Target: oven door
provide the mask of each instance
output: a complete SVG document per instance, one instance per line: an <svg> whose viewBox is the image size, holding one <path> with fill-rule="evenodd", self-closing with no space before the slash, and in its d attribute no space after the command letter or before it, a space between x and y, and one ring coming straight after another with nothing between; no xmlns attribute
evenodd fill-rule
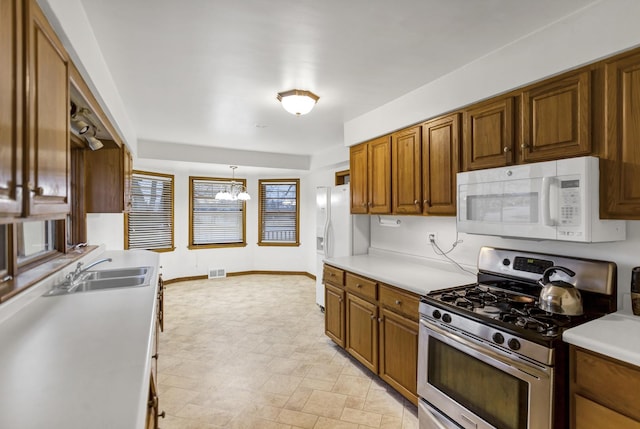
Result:
<svg viewBox="0 0 640 429"><path fill-rule="evenodd" d="M531 362L516 354L510 354L448 326L441 326L421 318L419 339L418 392L421 398L419 410L420 428L453 428L550 429L552 425L552 410L553 368Z"/></svg>

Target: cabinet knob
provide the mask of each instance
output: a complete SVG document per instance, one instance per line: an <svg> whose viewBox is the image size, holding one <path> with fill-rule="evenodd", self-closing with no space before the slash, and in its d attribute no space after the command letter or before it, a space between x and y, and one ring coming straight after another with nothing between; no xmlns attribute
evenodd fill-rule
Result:
<svg viewBox="0 0 640 429"><path fill-rule="evenodd" d="M426 199L425 199L423 203L424 203L424 205L430 206L430 201Z"/></svg>
<svg viewBox="0 0 640 429"><path fill-rule="evenodd" d="M417 200L414 200L414 205L416 205L420 204L419 200L415 199Z"/></svg>
<svg viewBox="0 0 640 429"><path fill-rule="evenodd" d="M526 143L522 143L521 146L522 149L526 149L530 147L530 144Z"/></svg>
<svg viewBox="0 0 640 429"><path fill-rule="evenodd" d="M165 411L163 410L162 412L158 414L158 418L159 417L164 419L166 415Z"/></svg>
<svg viewBox="0 0 640 429"><path fill-rule="evenodd" d="M361 288L362 286L362 284L358 283L356 285L357 288Z"/></svg>
<svg viewBox="0 0 640 429"><path fill-rule="evenodd" d="M375 315L371 314L373 315L370 315L370 319L373 320L375 320Z"/></svg>
<svg viewBox="0 0 640 429"><path fill-rule="evenodd" d="M31 191L32 192L37 196L42 196L44 193L44 188L42 187L35 187L37 188L32 188Z"/></svg>
<svg viewBox="0 0 640 429"><path fill-rule="evenodd" d="M341 297L337 299L339 300L337 301L342 302L343 300L343 298Z"/></svg>
<svg viewBox="0 0 640 429"><path fill-rule="evenodd" d="M382 323L382 318L378 318L378 322L381 323Z"/></svg>
<svg viewBox="0 0 640 429"><path fill-rule="evenodd" d="M152 358L157 360L159 356L159 354L157 353L153 355L152 354Z"/></svg>
<svg viewBox="0 0 640 429"><path fill-rule="evenodd" d="M507 146L506 145L503 149L503 151L504 153L508 153L511 149Z"/></svg>
<svg viewBox="0 0 640 429"><path fill-rule="evenodd" d="M367 207L367 202L364 202L362 205L363 207Z"/></svg>
<svg viewBox="0 0 640 429"><path fill-rule="evenodd" d="M401 301L399 300L395 300L395 304L397 305L401 305Z"/></svg>
<svg viewBox="0 0 640 429"><path fill-rule="evenodd" d="M368 202L368 206L371 207L372 205L372 203L370 202Z"/></svg>

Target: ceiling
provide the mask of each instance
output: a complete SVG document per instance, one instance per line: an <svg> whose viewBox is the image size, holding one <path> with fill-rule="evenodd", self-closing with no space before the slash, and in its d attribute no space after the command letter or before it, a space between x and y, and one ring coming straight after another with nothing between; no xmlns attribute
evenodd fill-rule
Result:
<svg viewBox="0 0 640 429"><path fill-rule="evenodd" d="M311 155L332 146L343 144L343 124L574 12L597 1L591 0L321 0L81 0L107 65L139 140L290 154ZM296 117L284 111L276 99L276 93L294 88L312 91L321 97L313 111L306 116Z"/></svg>

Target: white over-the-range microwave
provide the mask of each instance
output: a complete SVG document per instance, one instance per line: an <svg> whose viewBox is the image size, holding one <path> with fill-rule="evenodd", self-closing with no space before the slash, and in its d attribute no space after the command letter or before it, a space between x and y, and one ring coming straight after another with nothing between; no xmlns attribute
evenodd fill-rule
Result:
<svg viewBox="0 0 640 429"><path fill-rule="evenodd" d="M558 240L584 242L620 241L626 239L626 222L622 220L601 220L599 216L599 159L594 157L575 158L459 173L457 177L457 228L458 232L544 240Z"/></svg>

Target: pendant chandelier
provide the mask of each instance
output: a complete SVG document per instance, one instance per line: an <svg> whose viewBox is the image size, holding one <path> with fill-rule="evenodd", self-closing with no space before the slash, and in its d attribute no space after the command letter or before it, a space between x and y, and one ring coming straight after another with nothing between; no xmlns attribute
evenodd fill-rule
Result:
<svg viewBox="0 0 640 429"><path fill-rule="evenodd" d="M310 112L318 101L319 97L310 91L294 89L294 90L287 91L277 94L277 98L281 103L284 109L288 112L297 116L304 115Z"/></svg>
<svg viewBox="0 0 640 429"><path fill-rule="evenodd" d="M229 185L227 185L225 189L219 192L215 196L215 200L235 201L236 200L246 201L251 199L251 198L246 189L246 187L239 182L235 182L235 170L239 167L235 166L229 166L232 170L232 180Z"/></svg>

